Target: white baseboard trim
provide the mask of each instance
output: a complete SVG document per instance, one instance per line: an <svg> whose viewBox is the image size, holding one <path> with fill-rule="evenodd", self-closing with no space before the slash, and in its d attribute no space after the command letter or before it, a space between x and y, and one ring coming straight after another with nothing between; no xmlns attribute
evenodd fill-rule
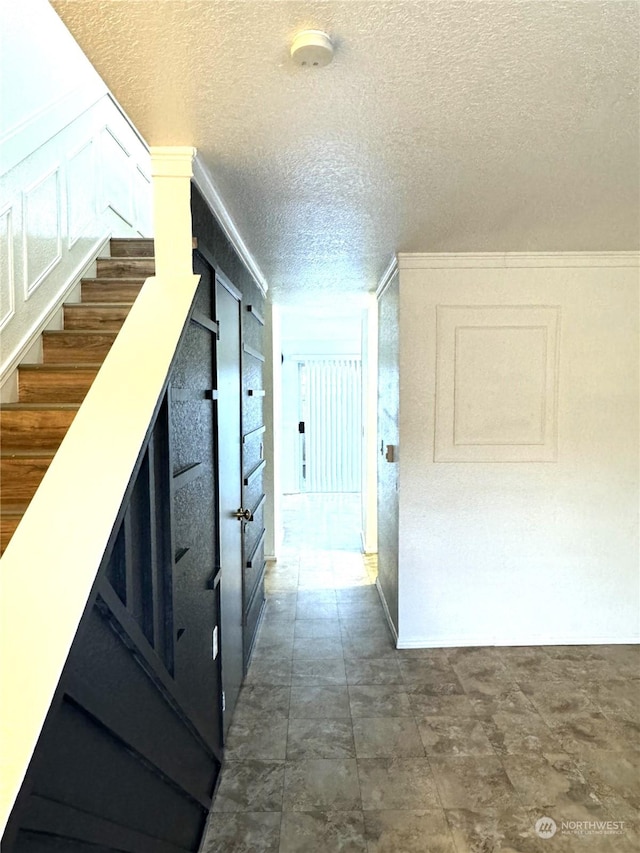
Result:
<svg viewBox="0 0 640 853"><path fill-rule="evenodd" d="M567 645L633 645L640 644L640 636L620 637L583 636L575 637L539 637L518 637L502 640L480 636L472 637L459 637L427 638L398 638L397 643L397 649L441 648L484 647L543 646L548 645L558 646ZM384 607L384 599L379 589L382 598Z"/></svg>
<svg viewBox="0 0 640 853"><path fill-rule="evenodd" d="M385 616L394 639L397 648L399 648L398 641L398 634L392 619L388 605L378 577L376 578L375 585L379 595Z"/></svg>

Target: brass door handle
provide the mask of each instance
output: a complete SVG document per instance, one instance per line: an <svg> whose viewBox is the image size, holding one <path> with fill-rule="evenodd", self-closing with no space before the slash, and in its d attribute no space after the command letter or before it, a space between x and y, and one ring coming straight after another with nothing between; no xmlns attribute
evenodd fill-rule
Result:
<svg viewBox="0 0 640 853"><path fill-rule="evenodd" d="M247 509L240 508L233 514L238 520L251 521L252 519L252 515L251 510Z"/></svg>

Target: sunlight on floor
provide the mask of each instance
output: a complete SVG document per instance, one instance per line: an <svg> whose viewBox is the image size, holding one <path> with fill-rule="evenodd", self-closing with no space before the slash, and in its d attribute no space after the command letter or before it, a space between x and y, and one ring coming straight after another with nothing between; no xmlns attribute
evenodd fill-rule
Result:
<svg viewBox="0 0 640 853"><path fill-rule="evenodd" d="M284 540L279 561L268 564L265 582L265 590L267 594L295 591L299 589L343 589L374 584L377 576L377 555L364 555L361 551L360 495L355 493L285 495L283 501Z"/></svg>

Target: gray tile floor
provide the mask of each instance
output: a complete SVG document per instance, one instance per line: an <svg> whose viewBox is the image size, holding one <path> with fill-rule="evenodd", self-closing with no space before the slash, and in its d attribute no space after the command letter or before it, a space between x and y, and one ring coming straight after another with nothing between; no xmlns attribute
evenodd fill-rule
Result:
<svg viewBox="0 0 640 853"><path fill-rule="evenodd" d="M395 650L374 585L375 562L360 555L358 504L353 496L301 496L286 500L283 558L268 569L268 602L255 653L228 738L225 767L201 853L485 853L595 853L639 851L640 765L640 648L621 646L432 649L404 651ZM557 832L550 838L538 834L534 826L541 817L554 819Z"/></svg>

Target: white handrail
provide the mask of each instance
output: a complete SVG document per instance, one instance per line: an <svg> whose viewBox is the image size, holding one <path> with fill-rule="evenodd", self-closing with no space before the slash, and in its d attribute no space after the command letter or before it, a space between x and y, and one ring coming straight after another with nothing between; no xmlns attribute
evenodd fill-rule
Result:
<svg viewBox="0 0 640 853"><path fill-rule="evenodd" d="M199 276L188 275L170 278L148 278L0 562L0 835L4 830L31 759L136 462L166 378L199 281Z"/></svg>

